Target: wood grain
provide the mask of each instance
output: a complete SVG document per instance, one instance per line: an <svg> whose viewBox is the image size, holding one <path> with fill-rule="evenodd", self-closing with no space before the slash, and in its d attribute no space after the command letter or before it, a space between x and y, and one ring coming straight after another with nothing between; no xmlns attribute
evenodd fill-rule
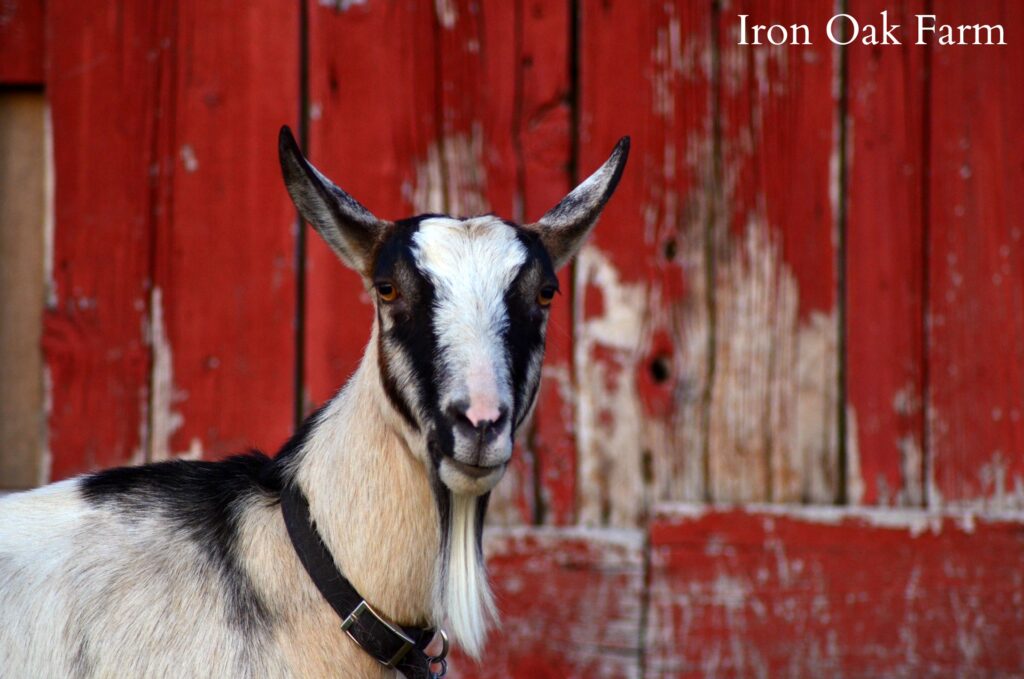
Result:
<svg viewBox="0 0 1024 679"><path fill-rule="evenodd" d="M47 91L51 109L56 193L52 276L44 328L44 350L52 388L49 420L50 478L54 480L88 470L145 460L148 442L150 350L148 334L154 192L158 186L152 173L157 132L157 83L161 60L148 58L168 37L165 7L155 4L57 2L48 3L47 32L50 37Z"/></svg>
<svg viewBox="0 0 1024 679"><path fill-rule="evenodd" d="M579 395L577 420L579 520L586 524L631 525L642 517L651 498L697 499L703 495L703 423L709 339L704 237L710 215L706 189L711 179L710 41L711 3L670 2L661 4L585 1L580 4L578 169L581 178L594 171L605 159L619 136L632 135L631 154L623 178L576 265L574 359Z"/></svg>
<svg viewBox="0 0 1024 679"><path fill-rule="evenodd" d="M1024 664L1024 580L1019 565L1024 557L1024 527L1021 523L907 510L846 510L835 508L754 508L743 510L689 508L665 511L651 526L650 612L647 630L647 677L852 676L1015 676Z"/></svg>
<svg viewBox="0 0 1024 679"><path fill-rule="evenodd" d="M355 3L341 11L327 3L309 2L309 130L307 145L313 163L382 219L396 219L429 209L428 193L440 187L440 171L425 162L437 129L433 9L424 2L379 2ZM304 394L308 409L332 396L357 366L369 337L373 318L371 302L357 274L346 269L312 230L307 228ZM391 41L381 41L383 33L391 36Z"/></svg>
<svg viewBox="0 0 1024 679"><path fill-rule="evenodd" d="M262 0L241 5L230 2L187 2L174 5L169 45L161 51L159 108L154 112L160 129L154 166L158 183L153 281L153 386L150 424L152 459L185 454L213 458L255 447L274 452L292 432L294 413L294 327L297 320L294 210L284 190L276 157L277 131L281 123L295 122L299 111L299 8L293 4Z"/></svg>
<svg viewBox="0 0 1024 679"><path fill-rule="evenodd" d="M1024 117L1024 93L1012 84L1024 62L1024 42L1009 37L1005 46L934 46L932 62L931 114L928 265L928 380L929 504L936 506L971 506L1024 509L1024 313L1024 227L1020 218L1024 211L1024 139L1019 126ZM953 24L1003 24L1009 36L1024 30L1024 7L1018 3L963 3L939 1L933 9L943 22Z"/></svg>
<svg viewBox="0 0 1024 679"><path fill-rule="evenodd" d="M466 677L529 677L539 679L639 678L643 579L643 533L634 530L524 529L511 528L488 531L485 542L487 560L502 621L501 629L492 633L486 648L484 664L480 666L456 652L451 661L452 673Z"/></svg>
<svg viewBox="0 0 1024 679"><path fill-rule="evenodd" d="M5 0L0 7L0 85L42 85L45 79L44 68L45 35L44 20L44 0Z"/></svg>
<svg viewBox="0 0 1024 679"><path fill-rule="evenodd" d="M838 412L837 214L835 205L838 153L837 112L837 51L822 35L813 45L739 46L737 14L746 13L758 23L825 25L834 8L829 4L774 0L767 2L738 2L719 16L720 65L716 76L721 130L718 204L713 236L715 341L714 369L708 431L710 496L721 501L833 502L838 496Z"/></svg>
<svg viewBox="0 0 1024 679"><path fill-rule="evenodd" d="M924 396L925 204L926 66L927 48L908 43L901 46L871 47L856 43L848 49L848 214L846 236L846 310L848 454L850 463L849 498L853 504L919 506L924 503ZM916 14L924 13L924 3L862 0L852 3L849 10L854 16L875 17L887 10L890 21L905 27L914 26Z"/></svg>
<svg viewBox="0 0 1024 679"><path fill-rule="evenodd" d="M42 93L28 92L0 92L0 225L0 328L0 489L28 489L45 480L46 472L44 454L45 428L43 363L40 348L43 309L45 305L45 241L47 214L46 176L45 99Z"/></svg>

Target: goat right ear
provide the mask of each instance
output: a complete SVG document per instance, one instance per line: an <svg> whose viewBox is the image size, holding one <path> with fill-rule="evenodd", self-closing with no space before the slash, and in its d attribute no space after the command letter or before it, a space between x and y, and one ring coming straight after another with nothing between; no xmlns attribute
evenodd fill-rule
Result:
<svg viewBox="0 0 1024 679"><path fill-rule="evenodd" d="M279 136L279 158L285 184L293 202L301 215L321 236L344 263L366 277L371 276L372 256L375 246L382 238L390 223L379 219L352 197L335 185L306 160L298 146L288 126L282 126Z"/></svg>

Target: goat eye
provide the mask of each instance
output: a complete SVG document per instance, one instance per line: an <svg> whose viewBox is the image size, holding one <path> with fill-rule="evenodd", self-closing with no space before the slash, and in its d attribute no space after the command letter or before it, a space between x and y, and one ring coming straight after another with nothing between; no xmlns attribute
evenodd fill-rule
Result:
<svg viewBox="0 0 1024 679"><path fill-rule="evenodd" d="M537 297L537 303L541 306L547 307L551 304L557 291L557 288L553 286L544 286L539 290Z"/></svg>
<svg viewBox="0 0 1024 679"><path fill-rule="evenodd" d="M397 288L391 282L378 282L375 286L380 299L385 302L390 302L395 300L398 296Z"/></svg>

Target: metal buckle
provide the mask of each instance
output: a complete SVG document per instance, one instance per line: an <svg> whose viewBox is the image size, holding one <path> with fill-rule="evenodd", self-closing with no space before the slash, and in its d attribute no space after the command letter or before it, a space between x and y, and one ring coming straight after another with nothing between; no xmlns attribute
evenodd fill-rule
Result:
<svg viewBox="0 0 1024 679"><path fill-rule="evenodd" d="M355 643L366 650L361 643L351 632L352 627L362 614L367 612L403 641L403 647L387 661L383 661L370 654L374 658L385 667L394 668L415 645L414 641L406 635L404 631L392 624L377 613L364 599L343 621L341 628Z"/></svg>

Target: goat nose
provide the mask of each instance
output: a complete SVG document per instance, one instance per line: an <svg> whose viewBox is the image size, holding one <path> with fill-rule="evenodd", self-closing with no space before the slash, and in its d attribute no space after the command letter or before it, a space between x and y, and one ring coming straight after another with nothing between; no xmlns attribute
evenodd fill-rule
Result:
<svg viewBox="0 0 1024 679"><path fill-rule="evenodd" d="M486 439L493 438L504 424L508 414L508 408L504 406L494 407L480 407L471 405L466 401L457 401L448 406L448 415L456 428L461 430L466 434Z"/></svg>

